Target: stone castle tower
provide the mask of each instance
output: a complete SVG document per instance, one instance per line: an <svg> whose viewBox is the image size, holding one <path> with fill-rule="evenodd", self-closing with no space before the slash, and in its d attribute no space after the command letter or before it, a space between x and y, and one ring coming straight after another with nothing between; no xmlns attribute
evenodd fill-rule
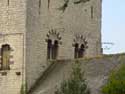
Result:
<svg viewBox="0 0 125 94"><path fill-rule="evenodd" d="M26 40L26 72L28 89L30 89L36 81L39 78L49 65L48 60L55 59L68 59L81 58L85 56L91 56L100 55L101 53L101 0L27 0L27 22L26 29L27 27Z"/></svg>
<svg viewBox="0 0 125 94"><path fill-rule="evenodd" d="M11 94L19 94L21 86L24 84L23 81L25 78L25 70L26 72L26 80L28 91L32 87L37 80L48 67L50 65L48 61L55 59L68 59L81 58L87 56L93 56L101 54L101 0L0 0L0 38L1 56L0 85L0 89L3 94L8 94L8 92L12 92Z"/></svg>

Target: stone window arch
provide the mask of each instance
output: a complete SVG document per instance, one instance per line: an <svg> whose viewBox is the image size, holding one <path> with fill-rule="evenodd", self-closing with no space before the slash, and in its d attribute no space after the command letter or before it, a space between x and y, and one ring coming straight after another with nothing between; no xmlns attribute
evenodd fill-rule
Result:
<svg viewBox="0 0 125 94"><path fill-rule="evenodd" d="M86 38L83 37L83 35L76 35L74 41L73 45L74 49L74 58L80 58L84 57L86 49L88 48L87 44L89 43L87 42Z"/></svg>
<svg viewBox="0 0 125 94"><path fill-rule="evenodd" d="M12 50L9 44L3 44L1 48L1 70L10 70L10 54Z"/></svg>
<svg viewBox="0 0 125 94"><path fill-rule="evenodd" d="M58 58L58 54L59 50L58 52L59 48L59 44L61 44L61 39L60 35L56 30L52 29L52 31L51 29L47 35L47 40L46 38L47 46L47 59L57 59Z"/></svg>

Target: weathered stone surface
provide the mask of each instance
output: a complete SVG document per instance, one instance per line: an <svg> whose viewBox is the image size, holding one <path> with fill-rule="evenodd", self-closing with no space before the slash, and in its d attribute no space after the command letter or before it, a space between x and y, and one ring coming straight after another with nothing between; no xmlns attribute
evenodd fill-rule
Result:
<svg viewBox="0 0 125 94"><path fill-rule="evenodd" d="M57 31L61 37L61 42L62 42L59 46L58 59L73 59L74 57L74 49L73 45L74 41L76 35L83 35L83 38L87 38L86 39L88 43L88 48L85 53L86 56L91 56L100 55L101 53L101 0L89 0L91 1L85 3L75 4L74 5L73 0L69 0L69 2L68 6L64 12L63 12L57 8L61 7L64 3L65 2L62 0L50 0L49 7L48 6L48 0L27 0L27 16L26 25L27 29L26 36L26 67L27 82L28 88L29 90L37 80L41 74L45 71L49 64L47 62L47 43L46 41L48 32L53 29ZM94 8L93 9L93 10L90 9ZM90 16L94 15L93 16L93 17Z"/></svg>
<svg viewBox="0 0 125 94"><path fill-rule="evenodd" d="M59 48L58 58L56 59L73 59L74 57L74 48L73 46L76 35L82 36L87 40L88 44L88 48L85 52L85 56L91 56L100 55L101 53L101 0L89 0L91 1L85 3L75 4L74 5L73 0L70 0L68 6L64 12L63 12L57 8L61 7L64 3L65 2L62 0L51 0L49 4L48 5L48 0L0 0L0 46L7 43L15 50L12 53L14 61L14 63L11 67L11 69L8 74L5 78L2 77L1 83L5 83L3 82L6 81L8 90L4 90L4 85L1 85L0 88L3 92L5 94L8 92L11 92L8 94L18 94L21 87L21 84L25 84L22 82L25 78L25 68L26 70L26 79L28 90L29 90L40 77L48 67L50 64L47 60L47 45L46 41L48 32L53 29L57 31L57 33L61 38ZM21 72L21 76L17 78L17 74L15 77L16 72ZM11 79L12 77L12 80L5 80L7 79ZM11 87L9 83L13 85Z"/></svg>
<svg viewBox="0 0 125 94"><path fill-rule="evenodd" d="M10 54L10 61L12 61L10 65L10 70L0 70L0 94L20 94L21 87L23 83L24 79L24 74L25 76L24 70L25 64L24 66L25 59L24 61L25 55L25 42L26 22L26 0L0 0L0 49L2 45L7 44L12 48L12 50ZM19 75L15 74L18 72L22 73ZM1 68L1 63L0 66Z"/></svg>
<svg viewBox="0 0 125 94"><path fill-rule="evenodd" d="M122 59L123 63L125 62L125 55L115 55L117 56L112 56L100 58L96 58L87 60L80 60L81 64L81 67L84 72L85 70L85 78L87 79L88 85L91 90L91 94L101 94L101 87L106 83L110 73L112 70L117 68L121 64L120 60ZM52 68L45 73L44 74L35 85L32 89L29 94L54 94L54 92L56 89L64 79L67 79L70 75L72 67L73 60L60 60L62 61L57 61L55 65L53 65L53 68Z"/></svg>

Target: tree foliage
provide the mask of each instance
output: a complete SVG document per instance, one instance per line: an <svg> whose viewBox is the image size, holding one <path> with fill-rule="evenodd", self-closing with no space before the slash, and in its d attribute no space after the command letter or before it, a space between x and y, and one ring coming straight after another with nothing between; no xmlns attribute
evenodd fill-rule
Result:
<svg viewBox="0 0 125 94"><path fill-rule="evenodd" d="M122 65L118 71L113 71L110 76L109 79L108 83L103 87L102 92L105 94L125 94L125 64L122 64Z"/></svg>
<svg viewBox="0 0 125 94"><path fill-rule="evenodd" d="M79 64L78 62L74 64L72 68L72 72L70 78L69 79L64 81L61 83L61 87L58 89L57 90L55 93L56 94L90 94L90 92L86 84L86 82L84 78L83 79L83 74L85 73L81 72L80 63Z"/></svg>

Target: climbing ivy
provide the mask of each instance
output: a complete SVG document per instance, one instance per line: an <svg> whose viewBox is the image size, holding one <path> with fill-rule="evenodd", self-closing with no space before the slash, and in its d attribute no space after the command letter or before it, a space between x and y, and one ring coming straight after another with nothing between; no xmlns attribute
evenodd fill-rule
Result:
<svg viewBox="0 0 125 94"><path fill-rule="evenodd" d="M58 9L64 12L68 6L69 2L69 0L63 0L66 2L62 5L64 6L59 7Z"/></svg>
<svg viewBox="0 0 125 94"><path fill-rule="evenodd" d="M68 6L69 5L69 1L71 0L64 0L64 4L62 6L58 8L59 10L64 12ZM75 4L85 3L91 0L80 0L78 1L73 1L74 5Z"/></svg>

